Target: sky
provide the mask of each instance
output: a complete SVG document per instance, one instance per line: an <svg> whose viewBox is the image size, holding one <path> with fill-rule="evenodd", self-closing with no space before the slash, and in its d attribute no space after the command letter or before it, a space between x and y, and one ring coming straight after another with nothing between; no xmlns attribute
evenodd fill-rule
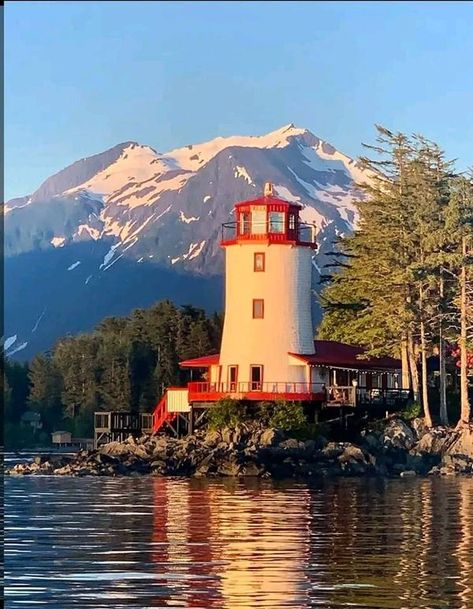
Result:
<svg viewBox="0 0 473 609"><path fill-rule="evenodd" d="M376 124L407 133L422 133L444 148L449 158L457 158L460 170L473 165L473 2L145 2L42 1L36 2L7 2L4 11L5 43L5 199L32 193L45 178L73 162L130 139L162 151L227 135L261 135L290 123L304 127L353 158L363 153L362 142L374 144Z"/></svg>

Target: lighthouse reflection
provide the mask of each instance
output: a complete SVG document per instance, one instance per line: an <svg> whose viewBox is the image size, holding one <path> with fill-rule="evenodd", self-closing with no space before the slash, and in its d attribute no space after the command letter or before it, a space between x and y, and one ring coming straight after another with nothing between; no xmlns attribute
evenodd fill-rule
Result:
<svg viewBox="0 0 473 609"><path fill-rule="evenodd" d="M473 607L473 480L452 481L429 480L407 483L396 481L341 480L314 487L291 484L271 484L256 480L215 482L153 479L154 510L152 552L153 566L168 594L159 594L159 606L178 606L203 609L221 608L230 609L331 607L390 607L397 609L444 607L463 609Z"/></svg>
<svg viewBox="0 0 473 609"><path fill-rule="evenodd" d="M155 501L152 557L158 571L165 568L166 572L180 575L173 582L171 577L167 583L170 587L183 586L178 596L188 608L219 607L233 608L298 606L307 589L307 578L300 566L306 560L310 495L308 490L297 489L297 502L291 503L287 492L276 493L274 488L266 488L255 480L240 484L230 480L220 484L211 484L197 480L188 483L170 483L165 479L155 479L153 483L154 503Z"/></svg>

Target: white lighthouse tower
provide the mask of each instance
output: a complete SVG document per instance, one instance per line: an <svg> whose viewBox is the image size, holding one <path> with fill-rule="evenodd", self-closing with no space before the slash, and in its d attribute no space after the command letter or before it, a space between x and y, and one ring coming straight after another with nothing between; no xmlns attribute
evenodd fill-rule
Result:
<svg viewBox="0 0 473 609"><path fill-rule="evenodd" d="M224 225L221 245L225 248L225 271L226 275L225 316L218 371L219 379L211 379L226 386L225 391L256 391L284 393L286 385L297 383L310 383L308 367L291 354L306 355L314 354L314 341L311 317L311 261L315 247L315 227L301 222L299 214L301 206L275 197L271 183L266 183L263 197L235 204L235 221Z"/></svg>

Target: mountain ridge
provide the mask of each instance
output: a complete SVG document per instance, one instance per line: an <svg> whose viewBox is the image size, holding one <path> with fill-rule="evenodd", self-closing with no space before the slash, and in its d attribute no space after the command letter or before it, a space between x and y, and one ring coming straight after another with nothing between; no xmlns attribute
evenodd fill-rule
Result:
<svg viewBox="0 0 473 609"><path fill-rule="evenodd" d="M32 260L44 259L51 272L51 284L76 274L77 281L70 295L80 299L94 284L96 305L104 298L99 287L106 273L114 272L124 263L130 274L141 273L140 266L145 263L155 268L158 276L162 270L182 277L182 284L171 289L161 283L155 287L156 299L167 297L192 303L196 296L184 286L184 276L221 277L223 272L223 257L219 244L221 224L231 219L234 202L260 196L265 181L271 181L278 196L301 204L302 221L317 223L319 234L319 251L314 261L314 272L316 276L331 241L337 234L351 232L357 221L356 201L363 195L356 184L370 179L358 163L306 129L297 127L291 123L265 135L218 137L210 141L186 146L162 153L151 147L131 140L73 163L46 179L33 194L9 200L5 206L5 254L8 267L14 267L16 257L28 255ZM34 303L33 280L24 274L20 279L31 287L31 314L23 312L29 319L28 323L15 312L15 299L20 297L13 289L7 296L6 339L17 336L6 353L28 343L13 355L29 356L40 348L48 348L57 337L53 330L39 342L31 331L43 309L50 310L50 302ZM66 264L63 260L79 243L82 258ZM127 295L120 293L127 301L129 310L141 302L139 293ZM64 299L62 304L61 318L74 307ZM88 326L85 314L83 323L70 323L75 329ZM80 275L87 266L87 277ZM213 307L222 307L221 299ZM46 323L44 315L38 324Z"/></svg>

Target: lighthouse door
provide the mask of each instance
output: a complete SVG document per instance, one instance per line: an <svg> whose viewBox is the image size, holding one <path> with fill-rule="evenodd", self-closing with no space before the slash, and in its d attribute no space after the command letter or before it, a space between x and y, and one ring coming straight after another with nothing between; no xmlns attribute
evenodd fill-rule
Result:
<svg viewBox="0 0 473 609"><path fill-rule="evenodd" d="M262 388L262 379L263 373L262 366L258 365L251 365L251 391L260 391Z"/></svg>
<svg viewBox="0 0 473 609"><path fill-rule="evenodd" d="M234 365L228 367L228 378L229 388L230 392L236 392L237 390L238 372L238 366Z"/></svg>

